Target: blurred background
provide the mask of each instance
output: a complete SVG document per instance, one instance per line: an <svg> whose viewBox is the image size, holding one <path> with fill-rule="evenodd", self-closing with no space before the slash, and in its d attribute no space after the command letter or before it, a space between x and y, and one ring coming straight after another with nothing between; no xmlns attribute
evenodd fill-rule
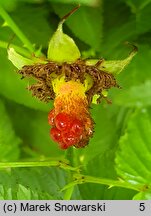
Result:
<svg viewBox="0 0 151 216"><path fill-rule="evenodd" d="M124 44L127 40L138 47L138 53L127 67L117 78L118 82L122 89L113 89L109 90L109 97L112 101L112 105L108 105L105 101L99 105L92 105L91 112L96 124L94 136L91 140L88 146L84 149L75 149L75 159L77 163L85 166L85 173L100 177L116 178L115 165L114 161L120 138L124 133L129 121L131 115L135 110L146 109L150 119L151 113L151 71L150 67L151 57L151 0L118 0L114 1L108 0L37 0L0 0L0 4L7 12L21 30L36 48L42 47L42 52L46 55L49 41L57 26L60 19L80 2L81 6L80 9L65 21L64 32L73 38L80 50L84 58L105 58L106 60L123 59L127 56L132 49ZM12 47L24 47L17 34L12 41L13 31L3 20L0 13L0 120L0 161L14 161L29 157L37 157L41 156L50 157L64 157L64 152L49 138L49 127L47 121L47 116L49 111L53 105L52 103L47 104L43 103L32 97L30 92L26 88L28 85L28 80L21 80L17 70L7 58L7 47L10 42ZM108 191L105 186L101 186L98 191L97 185L86 184L80 187L82 199L131 199L135 192L130 190L116 188ZM141 115L138 110L138 120ZM94 191L94 197L91 196Z"/></svg>

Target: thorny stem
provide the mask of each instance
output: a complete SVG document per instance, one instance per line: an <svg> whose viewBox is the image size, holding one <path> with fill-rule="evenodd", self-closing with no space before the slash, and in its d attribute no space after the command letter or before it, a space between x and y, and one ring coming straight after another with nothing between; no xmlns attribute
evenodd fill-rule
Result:
<svg viewBox="0 0 151 216"><path fill-rule="evenodd" d="M53 166L59 167L63 169L72 171L76 171L80 168L69 166L65 161L59 160L55 160L53 161L38 161L22 162L1 162L0 165L0 169L3 168L12 168L27 167L55 167Z"/></svg>
<svg viewBox="0 0 151 216"><path fill-rule="evenodd" d="M31 53L34 53L35 52L34 48L32 44L23 33L20 29L11 18L7 12L3 9L1 5L0 6L0 14L4 20L7 24L20 39L23 43L28 49Z"/></svg>
<svg viewBox="0 0 151 216"><path fill-rule="evenodd" d="M90 183L94 183L103 185L107 185L110 187L108 188L115 187L120 187L130 189L137 191L141 191L142 187L142 185L133 185L130 183L126 182L123 180L116 180L112 179L100 178L84 175L80 174L79 171L80 173L79 167L74 167L70 166L67 162L67 160L52 160L50 161L40 161L20 162L1 162L0 165L0 169L6 168L10 168L29 167L59 167L69 172L69 181L70 183L65 186L61 191L66 191L64 195L64 199L66 200L70 200L75 186L79 184ZM71 172L71 171L75 173L73 175Z"/></svg>
<svg viewBox="0 0 151 216"><path fill-rule="evenodd" d="M127 182L119 180L115 180L111 179L100 178L89 176L79 174L75 176L75 180L72 182L71 182L64 187L61 191L63 191L69 189L69 188L79 184L88 183L95 183L103 185L107 185L110 187L108 188L115 187L120 187L130 189L137 191L140 191L141 190L141 186L136 185L134 186L131 184Z"/></svg>

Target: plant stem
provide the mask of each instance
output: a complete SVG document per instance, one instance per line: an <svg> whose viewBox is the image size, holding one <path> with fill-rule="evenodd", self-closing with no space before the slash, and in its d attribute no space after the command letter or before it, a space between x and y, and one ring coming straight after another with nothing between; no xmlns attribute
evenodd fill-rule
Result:
<svg viewBox="0 0 151 216"><path fill-rule="evenodd" d="M69 188L74 186L78 184L89 183L95 183L104 185L108 185L110 188L113 187L120 187L130 189L137 191L140 191L141 187L141 184L140 186L136 185L133 185L129 183L124 181L108 179L102 178L98 178L90 176L87 176L79 174L77 175L75 175L75 180L72 182L71 182L62 189L62 191L66 190L68 189L69 191Z"/></svg>
<svg viewBox="0 0 151 216"><path fill-rule="evenodd" d="M63 200L70 200L74 190L74 185L72 186L66 190L66 191L63 198L65 199Z"/></svg>
<svg viewBox="0 0 151 216"><path fill-rule="evenodd" d="M61 168L67 170L75 171L79 169L77 168L76 168L69 166L66 162L59 160L54 161L56 160L52 161L38 161L34 162L36 161L24 162L4 162L6 163L1 162L0 165L0 169L3 168L12 168L27 167L43 167L45 166L47 167L54 166L52 167L56 166Z"/></svg>
<svg viewBox="0 0 151 216"><path fill-rule="evenodd" d="M28 49L31 53L34 53L34 49L32 44L31 43L27 38L22 32L20 29L11 18L7 12L3 9L1 5L0 6L0 14L7 24L20 39L23 43Z"/></svg>
<svg viewBox="0 0 151 216"><path fill-rule="evenodd" d="M69 177L70 183L65 186L61 191L67 190L66 191L63 198L66 200L70 200L74 189L74 186L79 184L88 183L95 183L104 185L108 185L110 187L120 187L130 189L137 191L140 191L142 187L142 185L132 185L132 184L125 181L119 180L108 179L102 178L98 178L90 176L79 174L79 169L80 168L76 167L69 166L67 162L62 160L52 160L50 161L39 161L21 162L4 162L6 163L1 162L0 165L0 169L5 168L10 168L29 167L59 167L67 171L75 171L77 173L72 176L71 173L72 172L69 173ZM75 180L71 182L71 181L74 177Z"/></svg>
<svg viewBox="0 0 151 216"><path fill-rule="evenodd" d="M71 165L71 166L75 165L73 163L73 156L74 158L73 152L73 148L68 148L65 153L65 159L69 160L69 162ZM73 186L67 189L64 195L64 200L70 200L72 196L72 194L74 190L74 184ZM70 172L68 172L68 180L66 181L71 182L73 179L73 174Z"/></svg>
<svg viewBox="0 0 151 216"><path fill-rule="evenodd" d="M108 185L110 187L116 186L117 187L121 187L134 190L139 191L139 187L138 186L134 186L131 184L125 181L115 180L110 179L98 178L90 176L84 176L84 180L88 183L95 183Z"/></svg>
<svg viewBox="0 0 151 216"><path fill-rule="evenodd" d="M74 158L73 153L73 147L69 148L65 151L65 159L67 159L71 165L72 166L74 166L73 161L73 156Z"/></svg>

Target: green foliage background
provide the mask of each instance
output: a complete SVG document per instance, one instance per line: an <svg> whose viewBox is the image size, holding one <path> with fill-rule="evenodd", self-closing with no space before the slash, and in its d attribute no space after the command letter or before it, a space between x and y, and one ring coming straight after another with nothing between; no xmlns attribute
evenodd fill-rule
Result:
<svg viewBox="0 0 151 216"><path fill-rule="evenodd" d="M47 116L48 112L52 107L52 103L45 104L32 97L30 92L26 90L28 84L27 80L20 80L20 76L16 73L16 69L7 58L7 45L11 39L13 32L0 15L0 137L0 199L151 199L151 94L151 71L150 67L151 55L151 0L118 0L114 1L108 0L72 0L68 1L62 0L0 0L0 3L21 30L36 47L42 47L42 51L46 54L49 40L51 36L56 29L60 18L70 11L77 3L81 3L81 8L66 21L64 27L64 31L74 39L84 57L93 57L109 59L121 59L126 57L129 51L128 47L124 46L124 42L127 41L134 43L138 46L139 51L128 67L117 77L119 83L122 89L110 89L109 96L113 102L111 106L104 102L99 105L92 105L91 113L96 123L94 136L87 147L83 149L74 149L67 152L61 151L54 142L49 139L49 127L47 123ZM17 35L10 44L19 47L23 46ZM22 168L17 167L13 162L20 162ZM63 161L68 158L70 166ZM34 162L30 168L25 166ZM80 171L75 169L80 166Z"/></svg>

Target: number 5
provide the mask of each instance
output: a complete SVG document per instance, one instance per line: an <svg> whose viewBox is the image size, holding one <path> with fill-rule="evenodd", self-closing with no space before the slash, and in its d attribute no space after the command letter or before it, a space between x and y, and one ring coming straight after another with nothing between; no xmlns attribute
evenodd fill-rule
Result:
<svg viewBox="0 0 151 216"><path fill-rule="evenodd" d="M139 209L140 211L144 211L145 209L145 203L140 203L139 205Z"/></svg>

